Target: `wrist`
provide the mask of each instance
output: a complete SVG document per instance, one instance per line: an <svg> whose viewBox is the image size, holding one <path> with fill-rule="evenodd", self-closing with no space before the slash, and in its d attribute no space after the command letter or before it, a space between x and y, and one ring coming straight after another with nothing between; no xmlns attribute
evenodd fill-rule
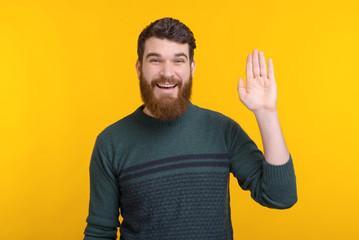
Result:
<svg viewBox="0 0 359 240"><path fill-rule="evenodd" d="M254 115L258 118L258 117L263 118L264 116L264 118L268 117L277 116L278 114L277 109L275 108L271 109L265 109L255 110L253 111Z"/></svg>
<svg viewBox="0 0 359 240"><path fill-rule="evenodd" d="M262 110L260 111L255 111L254 114L259 127L261 131L271 129L276 126L279 125L279 119L278 112L275 110Z"/></svg>

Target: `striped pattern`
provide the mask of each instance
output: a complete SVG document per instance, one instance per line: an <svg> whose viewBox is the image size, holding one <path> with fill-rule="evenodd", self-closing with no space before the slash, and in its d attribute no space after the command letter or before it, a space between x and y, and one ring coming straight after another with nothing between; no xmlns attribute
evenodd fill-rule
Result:
<svg viewBox="0 0 359 240"><path fill-rule="evenodd" d="M153 174L179 169L183 169L197 167L220 167L229 168L228 154L192 154L190 155L183 155L155 160L148 162L144 164L132 166L124 169L121 172L118 181L122 184L128 180L137 178Z"/></svg>

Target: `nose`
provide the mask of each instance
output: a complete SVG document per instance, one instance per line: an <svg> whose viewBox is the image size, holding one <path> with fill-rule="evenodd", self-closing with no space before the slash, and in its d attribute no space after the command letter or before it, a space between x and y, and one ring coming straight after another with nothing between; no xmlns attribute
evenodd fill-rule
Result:
<svg viewBox="0 0 359 240"><path fill-rule="evenodd" d="M170 62L164 62L161 67L161 69L160 73L163 78L169 79L173 77L174 75L174 71L173 67Z"/></svg>

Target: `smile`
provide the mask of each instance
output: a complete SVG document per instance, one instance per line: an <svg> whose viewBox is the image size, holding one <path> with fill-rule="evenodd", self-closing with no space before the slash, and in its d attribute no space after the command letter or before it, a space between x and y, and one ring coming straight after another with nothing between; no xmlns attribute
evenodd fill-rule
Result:
<svg viewBox="0 0 359 240"><path fill-rule="evenodd" d="M161 88L170 89L168 88L173 88L177 86L176 84L156 84L157 87Z"/></svg>

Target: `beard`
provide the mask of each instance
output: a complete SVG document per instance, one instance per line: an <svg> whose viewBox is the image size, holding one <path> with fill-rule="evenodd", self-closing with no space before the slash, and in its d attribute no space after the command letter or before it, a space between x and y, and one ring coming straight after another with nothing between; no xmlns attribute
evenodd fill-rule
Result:
<svg viewBox="0 0 359 240"><path fill-rule="evenodd" d="M173 78L168 79L166 78L161 78L155 79L150 83L143 75L142 70L140 73L140 84L141 96L145 106L151 113L154 117L159 119L163 121L168 121L173 120L181 116L185 112L186 112L190 102L191 93L192 89L192 73L188 80L184 82L180 80ZM156 86L156 84L165 84L163 83L176 84L178 89L177 97L167 96L165 95L158 98L154 96L154 89Z"/></svg>

